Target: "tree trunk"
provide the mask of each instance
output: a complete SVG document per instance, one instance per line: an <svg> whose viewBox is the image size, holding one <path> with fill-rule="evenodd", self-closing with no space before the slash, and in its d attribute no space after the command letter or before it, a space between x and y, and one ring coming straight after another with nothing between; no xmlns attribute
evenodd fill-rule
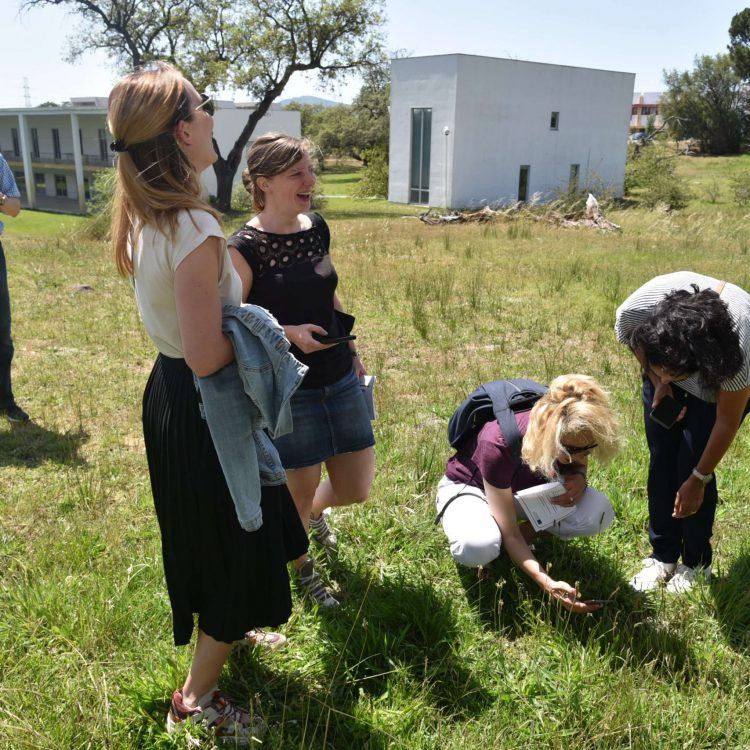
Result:
<svg viewBox="0 0 750 750"><path fill-rule="evenodd" d="M217 194L216 199L218 211L227 212L231 209L231 197L233 186L233 181L237 167L236 163L233 168L228 160L220 156L213 166L217 184Z"/></svg>
<svg viewBox="0 0 750 750"><path fill-rule="evenodd" d="M213 141L215 150L219 157L213 166L217 181L217 208L223 212L230 210L232 186L234 177L242 159L244 150L258 123L270 108L272 102L283 92L284 88L295 69L294 66L289 66L281 78L264 96L258 103L256 109L252 110L244 127L225 160L221 155L215 139Z"/></svg>

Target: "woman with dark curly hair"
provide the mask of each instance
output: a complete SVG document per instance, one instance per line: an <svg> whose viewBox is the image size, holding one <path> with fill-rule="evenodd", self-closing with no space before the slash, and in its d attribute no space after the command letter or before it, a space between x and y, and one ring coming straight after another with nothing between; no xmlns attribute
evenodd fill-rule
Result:
<svg viewBox="0 0 750 750"><path fill-rule="evenodd" d="M699 572L708 580L711 575L712 551L710 542L717 501L717 489L714 472L732 442L748 409L750 390L750 295L735 285L693 272L682 271L656 277L634 292L618 309L616 319L616 338L630 347L642 367L645 430L650 453L648 484L649 534L653 552L630 582L635 589L645 591L666 583L669 591L681 593L690 589ZM671 399L675 416L666 418L659 413Z"/></svg>

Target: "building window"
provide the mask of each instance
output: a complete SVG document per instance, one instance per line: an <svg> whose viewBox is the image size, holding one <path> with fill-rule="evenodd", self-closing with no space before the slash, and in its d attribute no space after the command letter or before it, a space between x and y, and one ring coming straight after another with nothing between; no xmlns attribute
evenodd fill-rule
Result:
<svg viewBox="0 0 750 750"><path fill-rule="evenodd" d="M528 187L530 167L529 165L521 165L519 173L518 200L520 202L526 202L528 194Z"/></svg>
<svg viewBox="0 0 750 750"><path fill-rule="evenodd" d="M90 185L90 181L88 177L84 177L84 193L86 201L91 199Z"/></svg>
<svg viewBox="0 0 750 750"><path fill-rule="evenodd" d="M633 105L632 108L631 112L633 116L638 115L639 113L639 105Z"/></svg>
<svg viewBox="0 0 750 750"><path fill-rule="evenodd" d="M61 159L62 154L61 151L59 129L53 127L52 132L53 149L54 157L57 160Z"/></svg>
<svg viewBox="0 0 750 750"><path fill-rule="evenodd" d="M57 174L54 176L55 188L55 192L56 196L61 197L67 197L68 194L67 189L67 183L66 176Z"/></svg>
<svg viewBox="0 0 750 750"><path fill-rule="evenodd" d="M14 179L19 190L22 194L26 194L26 188L25 177L24 172L20 171L16 171L14 174Z"/></svg>
<svg viewBox="0 0 750 750"><path fill-rule="evenodd" d="M38 133L37 128L31 128L32 150L32 158L39 158L40 156Z"/></svg>
<svg viewBox="0 0 750 750"><path fill-rule="evenodd" d="M19 136L17 128L11 128L13 154L16 158L20 156L20 151Z"/></svg>
<svg viewBox="0 0 750 750"><path fill-rule="evenodd" d="M550 130L558 130L559 124L559 112L553 111L550 117Z"/></svg>
<svg viewBox="0 0 750 750"><path fill-rule="evenodd" d="M568 187L568 193L574 193L578 191L579 183L580 164L571 164L570 169Z"/></svg>
<svg viewBox="0 0 750 750"><path fill-rule="evenodd" d="M79 142L81 154L83 154L84 153L83 136L82 130L79 127Z"/></svg>
<svg viewBox="0 0 750 750"><path fill-rule="evenodd" d="M35 188L37 195L46 195L46 179L44 173L34 173Z"/></svg>
<svg viewBox="0 0 750 750"><path fill-rule="evenodd" d="M107 134L105 129L98 129L99 156L102 162L108 162L108 153Z"/></svg>
<svg viewBox="0 0 750 750"><path fill-rule="evenodd" d="M409 203L428 204L429 200L430 155L431 151L431 120L432 110L428 108L414 108L412 112L411 135L410 193L409 194Z"/></svg>

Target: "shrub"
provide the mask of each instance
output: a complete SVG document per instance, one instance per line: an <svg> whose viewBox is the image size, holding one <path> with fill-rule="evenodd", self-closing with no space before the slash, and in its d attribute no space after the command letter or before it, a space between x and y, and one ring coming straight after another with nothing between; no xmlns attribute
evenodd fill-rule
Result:
<svg viewBox="0 0 750 750"><path fill-rule="evenodd" d="M366 149L362 154L366 164L362 171L360 181L352 192L356 198L387 198L388 190L388 164L387 153L381 148Z"/></svg>
<svg viewBox="0 0 750 750"><path fill-rule="evenodd" d="M82 224L78 231L86 238L96 240L106 240L110 237L112 217L112 207L116 181L116 173L113 167L95 172L91 181L91 197L87 202L88 213L92 216L89 220Z"/></svg>
<svg viewBox="0 0 750 750"><path fill-rule="evenodd" d="M249 192L245 188L241 182L233 186L230 202L231 210L244 213L253 213L252 198Z"/></svg>
<svg viewBox="0 0 750 750"><path fill-rule="evenodd" d="M715 178L705 186L704 195L706 200L715 205L721 197L722 191L720 182Z"/></svg>
<svg viewBox="0 0 750 750"><path fill-rule="evenodd" d="M676 163L677 155L664 143L657 141L642 145L629 143L625 177L625 194L638 199L642 206L649 208L665 206L669 209L683 208L692 197L686 182L676 175Z"/></svg>
<svg viewBox="0 0 750 750"><path fill-rule="evenodd" d="M750 203L750 171L744 171L732 177L730 183L735 203L741 206L744 206Z"/></svg>

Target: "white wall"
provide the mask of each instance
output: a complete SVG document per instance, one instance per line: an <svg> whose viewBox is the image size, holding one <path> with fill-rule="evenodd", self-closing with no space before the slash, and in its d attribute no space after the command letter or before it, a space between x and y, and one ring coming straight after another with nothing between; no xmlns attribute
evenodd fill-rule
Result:
<svg viewBox="0 0 750 750"><path fill-rule="evenodd" d="M301 133L301 114L296 111L279 110L271 109L259 122L244 153L233 182L237 184L241 182L241 174L245 166L245 158L247 150L254 140L261 135L271 132L280 132L299 137ZM219 146L221 154L224 158L231 149L253 110L242 108L216 109L214 120L214 136ZM202 175L203 182L210 195L216 195L216 179L213 169L209 168Z"/></svg>
<svg viewBox="0 0 750 750"><path fill-rule="evenodd" d="M399 59L392 62L392 108L389 200L408 202L410 131L408 126L411 107L433 107L433 148L430 185L430 204L445 205L443 124L451 128L448 146L448 204L456 208L516 201L520 165L530 165L528 199L536 192L550 199L557 189L566 189L572 164L580 164L579 187L595 181L609 184L617 195L622 193L634 74L462 55ZM550 130L550 114L559 111L558 130Z"/></svg>
<svg viewBox="0 0 750 750"><path fill-rule="evenodd" d="M399 59L391 61L390 137L389 154L389 201L407 203L409 198L411 135L411 109L416 108L432 108L430 190L430 202L434 205L446 205L446 163L450 175L453 144L453 135L446 137L442 134L446 126L453 132L456 106L456 77L457 65L456 56L440 56L436 57Z"/></svg>

